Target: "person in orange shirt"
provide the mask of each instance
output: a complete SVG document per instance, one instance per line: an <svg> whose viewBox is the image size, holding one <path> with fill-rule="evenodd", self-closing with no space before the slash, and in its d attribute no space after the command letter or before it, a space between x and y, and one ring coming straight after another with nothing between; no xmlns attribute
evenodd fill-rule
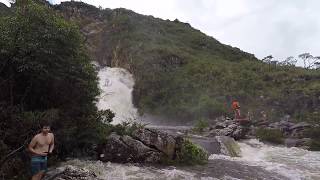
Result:
<svg viewBox="0 0 320 180"><path fill-rule="evenodd" d="M232 108L234 112L234 118L235 120L240 119L241 114L240 113L240 106L238 101L237 100L233 100L232 103Z"/></svg>

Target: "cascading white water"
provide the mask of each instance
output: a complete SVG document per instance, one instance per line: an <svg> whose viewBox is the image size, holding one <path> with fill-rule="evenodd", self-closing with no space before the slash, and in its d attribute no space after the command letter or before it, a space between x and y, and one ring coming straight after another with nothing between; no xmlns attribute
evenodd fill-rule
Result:
<svg viewBox="0 0 320 180"><path fill-rule="evenodd" d="M132 92L134 84L134 80L132 75L126 70L121 68L114 68L106 67L99 70L98 74L99 80L99 87L101 90L101 95L97 104L99 110L111 109L115 113L115 117L112 123L114 124L118 124L124 121L130 121L134 120L138 117L137 113L137 109L133 106L132 99Z"/></svg>
<svg viewBox="0 0 320 180"><path fill-rule="evenodd" d="M308 179L316 180L320 179L320 152L315 152L309 151L299 148L290 148L278 146L267 145L255 139L244 141L239 143L241 150L241 157L234 157L236 158L220 155L211 155L209 159L223 159L227 160L240 162L243 164L254 166L259 166L271 172L283 175L289 179L295 180Z"/></svg>

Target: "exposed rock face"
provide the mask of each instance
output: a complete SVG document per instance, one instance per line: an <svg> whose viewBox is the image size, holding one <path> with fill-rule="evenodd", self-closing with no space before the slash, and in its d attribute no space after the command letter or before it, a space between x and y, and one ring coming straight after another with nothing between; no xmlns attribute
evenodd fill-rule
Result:
<svg viewBox="0 0 320 180"><path fill-rule="evenodd" d="M284 140L284 144L288 147L306 147L310 145L311 141L311 139L309 138L295 139L297 138L288 138Z"/></svg>
<svg viewBox="0 0 320 180"><path fill-rule="evenodd" d="M96 174L93 172L86 169L80 168L74 166L68 165L70 166L62 167L49 171L46 175L43 180L102 180L98 178L97 178Z"/></svg>
<svg viewBox="0 0 320 180"><path fill-rule="evenodd" d="M98 148L99 160L106 162L109 161L114 162L118 162L122 163L127 162L131 162L152 163L159 163L161 158L164 154L161 152L144 144L140 141L132 138L133 137L127 136L120 136L114 133L108 137L107 142L100 147Z"/></svg>
<svg viewBox="0 0 320 180"><path fill-rule="evenodd" d="M179 138L179 136L175 137L164 132L156 130L146 129L140 129L133 132L133 136L136 140L137 139L147 145L147 146L156 148L156 149L165 154L170 158L172 159L174 156L176 148L176 144L183 138Z"/></svg>
<svg viewBox="0 0 320 180"><path fill-rule="evenodd" d="M298 123L290 127L289 130L292 130L290 131L297 129L301 130L307 128L311 127L312 126L308 123L304 122L299 122L301 123Z"/></svg>
<svg viewBox="0 0 320 180"><path fill-rule="evenodd" d="M114 133L109 136L105 143L98 147L98 159L102 161L107 162L107 161L125 163L123 162L144 163L158 163L164 158L174 159L178 150L180 150L184 139L180 136L173 136L161 131L144 128L142 128L134 131L131 136L126 136L128 135L121 136Z"/></svg>
<svg viewBox="0 0 320 180"><path fill-rule="evenodd" d="M311 127L312 126L308 123L304 122L300 122L296 124L291 122L282 120L283 121L277 122L276 122L269 124L267 128L276 129L277 129L281 130L286 137L293 138L303 138L303 131L306 129Z"/></svg>
<svg viewBox="0 0 320 180"><path fill-rule="evenodd" d="M237 144L233 138L226 136L205 137L198 136L191 136L190 139L193 143L197 144L203 148L210 154L222 154L234 157L240 155L240 148Z"/></svg>
<svg viewBox="0 0 320 180"><path fill-rule="evenodd" d="M234 139L227 136L217 136L216 138L218 141L221 147L221 153L232 157L240 156L241 151L239 146Z"/></svg>
<svg viewBox="0 0 320 180"><path fill-rule="evenodd" d="M306 122L304 122L294 123L287 120L282 120L278 122L269 123L268 125L264 126L258 126L254 128L259 128L276 129L280 130L285 138L284 140L284 144L288 147L302 147L308 149L311 143L312 139L308 138L306 138L305 131L308 131L309 128L316 127Z"/></svg>
<svg viewBox="0 0 320 180"><path fill-rule="evenodd" d="M207 135L208 136L210 137L215 136L228 136L232 137L237 140L245 138L246 133L248 132L248 128L237 123L233 121L223 121L225 122L221 122L217 123Z"/></svg>

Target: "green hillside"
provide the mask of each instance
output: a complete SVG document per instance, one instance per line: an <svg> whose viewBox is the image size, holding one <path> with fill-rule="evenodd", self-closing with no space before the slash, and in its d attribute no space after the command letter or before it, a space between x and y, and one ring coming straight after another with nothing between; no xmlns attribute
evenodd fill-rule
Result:
<svg viewBox="0 0 320 180"><path fill-rule="evenodd" d="M142 113L146 112L156 114L189 119L213 118L230 112L230 103L233 98L239 99L244 111L250 111L253 116L258 118L260 110L266 111L271 119L276 120L287 113L296 120L319 121L320 93L320 70L308 70L301 68L289 66L276 66L264 63L256 58L251 54L244 52L239 49L221 43L215 39L193 28L187 23L159 19L154 17L141 15L127 9L99 9L93 6L77 2L65 2L53 7L63 14L65 18L70 19L78 24L86 39L87 45L92 57L103 65L126 68L134 74L136 81L134 89L134 103Z"/></svg>
<svg viewBox="0 0 320 180"><path fill-rule="evenodd" d="M277 120L284 115L288 114L292 116L294 120L301 121L301 120L314 122L319 121L320 93L320 70L308 70L301 68L289 66L277 66L264 63L256 58L251 54L244 52L239 49L223 44L216 40L193 28L189 24L177 21L172 21L141 15L127 9L102 9L80 2L64 2L60 5L56 5L52 7L66 18L78 24L85 38L87 47L92 59L97 61L102 65L125 68L134 74L136 81L133 94L135 104L141 113L149 113L194 120L202 118L211 119L224 114L231 114L230 103L233 98L239 99L244 112L250 111L254 118L258 118L263 109L271 119Z"/></svg>

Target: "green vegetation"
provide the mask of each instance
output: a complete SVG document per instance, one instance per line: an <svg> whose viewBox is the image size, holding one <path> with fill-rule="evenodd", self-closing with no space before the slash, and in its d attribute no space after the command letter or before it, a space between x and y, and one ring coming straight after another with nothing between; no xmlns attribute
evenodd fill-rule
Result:
<svg viewBox="0 0 320 180"><path fill-rule="evenodd" d="M1 162L4 156L28 143L33 135L37 132L42 121L50 121L57 138L56 159L62 159L68 156L89 155L93 153L93 146L103 139L113 130L125 134L131 131L119 126L114 128L109 123L114 115L109 111L98 112L95 104L99 91L97 85L97 74L89 61L93 59L100 62L101 64L126 68L134 74L136 82L134 89L134 102L141 113L146 112L191 120L202 118L208 119L228 113L231 100L236 97L242 105L243 112L249 111L254 115L262 110L266 111L269 119L274 120L285 114L291 115L295 120L319 123L320 91L320 71L288 66L277 66L261 62L253 56L238 49L225 45L193 28L187 23L157 19L150 16L144 16L125 9L103 10L78 2L66 2L53 7L48 7L28 1L26 9L22 11L18 5L13 8L0 7L0 144ZM27 175L27 152L23 151L11 157L6 163L1 164L0 176L7 179L17 172ZM187 140L183 146L179 161L188 163L201 162L207 159L205 152ZM282 142L282 133L275 130L261 129L257 132L259 139L277 143ZM316 150L319 145L319 138L314 138L312 147ZM80 33L78 26L85 32L87 28L94 33ZM85 44L82 34L87 35ZM71 23L63 18L72 19ZM65 15L60 17L58 13Z"/></svg>
<svg viewBox="0 0 320 180"><path fill-rule="evenodd" d="M110 125L103 125L102 120L110 122L111 116L107 117L108 112L98 112L95 103L99 94L97 83L97 74L92 66L81 36L77 26L66 21L50 9L44 6L29 1L24 11L17 5L14 12L11 16L0 17L0 141L1 164L0 171L0 176L5 179L12 179L14 174L19 179L28 178L29 162L28 154L25 150L25 146L38 131L42 121L49 121L55 134L57 142L55 153L51 159L61 159L72 156L89 155L93 153L93 146L103 139L110 130ZM6 159L6 155L15 150L21 150Z"/></svg>
<svg viewBox="0 0 320 180"><path fill-rule="evenodd" d="M284 137L282 132L278 129L265 129L261 128L256 131L256 136L262 141L269 142L277 144L283 144L284 140Z"/></svg>
<svg viewBox="0 0 320 180"><path fill-rule="evenodd" d="M200 147L188 140L184 140L180 151L177 155L175 162L176 163L183 165L189 165L202 164L206 164L208 160L208 153Z"/></svg>
<svg viewBox="0 0 320 180"><path fill-rule="evenodd" d="M132 136L133 132L138 129L142 129L146 126L145 125L140 123L134 122L123 122L120 124L114 125L112 131L119 135L123 136L124 135Z"/></svg>
<svg viewBox="0 0 320 180"><path fill-rule="evenodd" d="M9 8L5 5L1 3L0 4L0 16L6 16L10 14L10 8Z"/></svg>
<svg viewBox="0 0 320 180"><path fill-rule="evenodd" d="M197 133L202 133L205 129L206 128L210 127L209 126L209 124L207 120L201 119L197 121L193 129L192 130Z"/></svg>
<svg viewBox="0 0 320 180"><path fill-rule="evenodd" d="M237 98L242 106L242 112L250 111L254 117L260 115L261 110L265 111L269 120L278 120L282 115L289 114L298 121L319 122L319 115L320 99L319 101L320 75L320 70L309 70L288 65L275 65L258 60L252 55L235 48L225 45L193 28L189 24L178 21L161 20L150 16L144 16L125 9L101 10L92 6L76 2L66 2L56 6L55 9L76 22L82 28L88 28L97 34L87 36L88 45L95 48L91 53L95 59L102 64L126 68L134 74L135 84L133 95L134 104L139 108L140 114L145 112L172 117L178 117L187 121L202 118L211 119L221 115L230 113L230 106L232 98ZM74 15L72 9L78 9L80 13Z"/></svg>
<svg viewBox="0 0 320 180"><path fill-rule="evenodd" d="M307 129L305 130L304 135L304 136L312 139L311 142L310 146L310 150L316 151L320 151L320 128L318 127L313 127L315 128Z"/></svg>

